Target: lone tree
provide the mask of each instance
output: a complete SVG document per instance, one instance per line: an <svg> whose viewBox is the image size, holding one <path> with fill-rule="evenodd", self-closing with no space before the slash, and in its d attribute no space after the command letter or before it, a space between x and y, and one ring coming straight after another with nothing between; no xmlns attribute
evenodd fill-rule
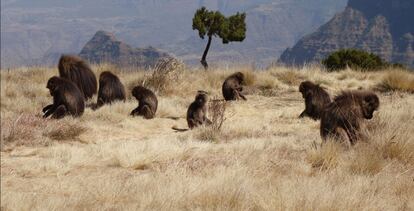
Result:
<svg viewBox="0 0 414 211"><path fill-rule="evenodd" d="M206 35L208 37L208 41L202 57L200 61L204 68L208 70L208 65L206 60L207 54L209 50L213 36L217 36L221 38L223 44L235 41L241 42L245 39L246 27L245 21L246 15L245 13L237 13L229 17L226 17L218 11L210 11L203 7L196 11L193 20L193 24L192 26L193 30L198 30L200 38L204 39Z"/></svg>

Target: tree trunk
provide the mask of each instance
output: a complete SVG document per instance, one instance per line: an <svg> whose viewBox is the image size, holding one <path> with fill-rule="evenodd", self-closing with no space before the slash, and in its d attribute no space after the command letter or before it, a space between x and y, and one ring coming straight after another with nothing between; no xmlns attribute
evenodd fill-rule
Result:
<svg viewBox="0 0 414 211"><path fill-rule="evenodd" d="M209 50L211 44L212 38L212 36L209 36L208 38L208 42L203 54L203 55L200 62L201 62L201 63L205 69L206 70L208 69L208 65L206 60L207 54Z"/></svg>

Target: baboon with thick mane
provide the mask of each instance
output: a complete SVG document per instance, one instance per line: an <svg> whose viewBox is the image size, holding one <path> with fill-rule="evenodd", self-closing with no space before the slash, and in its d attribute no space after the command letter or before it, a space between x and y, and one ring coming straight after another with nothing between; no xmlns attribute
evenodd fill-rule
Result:
<svg viewBox="0 0 414 211"><path fill-rule="evenodd" d="M83 95L85 99L90 99L97 91L97 82L96 78L89 65L83 60L80 57L72 55L62 55L59 61L59 65L58 66L60 77L67 79L71 81L77 85Z"/></svg>
<svg viewBox="0 0 414 211"><path fill-rule="evenodd" d="M137 99L139 103L138 107L131 112L132 117L133 116L142 116L146 119L150 119L154 118L157 110L158 102L156 95L150 90L142 86L135 86L132 91L132 95Z"/></svg>
<svg viewBox="0 0 414 211"><path fill-rule="evenodd" d="M56 76L53 76L48 80L46 88L48 88L52 97L53 95L53 103L43 108L43 113L44 113L43 117L46 118L52 115L52 118L58 119L62 118L67 115L71 115L77 117L82 115L85 107L84 98L82 94L76 85L70 81Z"/></svg>
<svg viewBox="0 0 414 211"><path fill-rule="evenodd" d="M324 108L331 102L330 96L325 89L319 86L319 84L315 84L309 81L305 81L300 84L299 89L305 101L305 110L301 113L299 117L302 118L306 116L308 116L313 119L315 120L320 119Z"/></svg>
<svg viewBox="0 0 414 211"><path fill-rule="evenodd" d="M372 119L374 111L378 110L380 104L378 96L374 93L370 91L346 91L334 98L333 102L327 105L323 113L321 120L320 133L323 140L325 140L329 137L337 138L345 140L349 140L350 144L355 144L357 140L361 138L361 127L363 123L363 119Z"/></svg>
<svg viewBox="0 0 414 211"><path fill-rule="evenodd" d="M125 101L126 98L124 85L123 85L118 77L114 74L109 71L105 71L100 74L99 81L99 86L97 103L97 107L99 107L105 104L110 104L115 101Z"/></svg>
<svg viewBox="0 0 414 211"><path fill-rule="evenodd" d="M222 86L222 90L223 96L226 101L238 100L240 99L247 100L245 96L241 94L242 90L243 90L243 86L245 82L244 74L240 72L236 72L226 78Z"/></svg>

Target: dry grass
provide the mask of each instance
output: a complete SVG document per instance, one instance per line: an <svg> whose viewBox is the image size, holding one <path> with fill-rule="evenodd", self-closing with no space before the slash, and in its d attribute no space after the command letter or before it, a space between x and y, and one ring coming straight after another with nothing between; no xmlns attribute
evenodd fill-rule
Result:
<svg viewBox="0 0 414 211"><path fill-rule="evenodd" d="M130 96L125 103L121 102L93 111L87 107L83 116L77 119L45 120L40 117L41 108L52 101L45 86L47 79L58 72L55 68L22 68L1 73L1 210L56 210L60 209L79 210L414 210L414 108L414 95L405 88L394 88L389 92L380 94L381 108L367 124L365 128L366 139L352 147L334 142L321 143L317 121L297 118L304 106L296 86L303 80L310 80L322 84L333 95L344 89L374 88L392 73L385 72L366 73L349 70L329 74L316 67L310 66L300 70L283 67L274 67L265 71L253 71L248 68L213 69L208 71L185 69L181 74L179 83L168 87L159 97L159 106L156 119L151 120L129 117L129 112L138 104ZM245 72L249 87L245 87L248 101L211 104L210 116L217 126L200 128L182 133L175 133L170 126L186 127L185 113L197 90L206 90L213 96L221 96L221 82L229 75L237 71ZM107 69L116 72L128 90L150 78L152 72L119 70L107 65L93 67L97 74ZM413 73L403 73L399 81L413 77ZM402 82L392 82L392 86L408 87ZM180 117L176 121L166 117Z"/></svg>
<svg viewBox="0 0 414 211"><path fill-rule="evenodd" d="M402 91L414 93L414 78L413 74L405 70L392 70L387 72L384 76L383 80L378 84L378 89L382 91Z"/></svg>

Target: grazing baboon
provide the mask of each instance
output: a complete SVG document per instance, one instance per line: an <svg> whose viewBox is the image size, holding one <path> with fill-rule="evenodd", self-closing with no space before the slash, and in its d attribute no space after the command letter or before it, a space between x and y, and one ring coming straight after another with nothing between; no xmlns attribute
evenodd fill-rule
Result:
<svg viewBox="0 0 414 211"><path fill-rule="evenodd" d="M321 118L321 114L326 105L330 103L331 101L330 97L326 90L318 85L313 83L309 81L305 81L300 84L299 89L299 90L302 94L302 95L305 100L305 110L301 113L299 117L302 118L306 116L308 116L313 119L316 120Z"/></svg>
<svg viewBox="0 0 414 211"><path fill-rule="evenodd" d="M142 116L146 119L150 119L154 118L157 110L158 102L156 95L150 90L141 86L135 86L132 91L132 95L137 99L139 103L138 107L131 112L132 117L133 116Z"/></svg>
<svg viewBox="0 0 414 211"><path fill-rule="evenodd" d="M85 107L84 98L78 87L70 81L60 77L54 76L48 80L46 88L48 88L52 97L53 95L53 103L43 108L44 118L46 118L51 115L56 119L62 118L67 115L71 115L77 117L82 115Z"/></svg>
<svg viewBox="0 0 414 211"><path fill-rule="evenodd" d="M237 72L227 77L222 86L222 90L223 96L226 101L238 100L240 99L247 100L245 96L241 94L242 90L243 90L243 86L245 83L244 78L244 74L240 72Z"/></svg>
<svg viewBox="0 0 414 211"><path fill-rule="evenodd" d="M85 99L90 99L97 91L97 82L96 78L89 65L84 61L80 57L71 55L62 55L59 61L59 65L58 66L60 77L67 79L71 81L77 85L83 95Z"/></svg>
<svg viewBox="0 0 414 211"><path fill-rule="evenodd" d="M356 141L361 138L361 128L363 119L372 119L374 111L378 109L380 103L378 97L375 93L368 91L347 91L334 98L333 102L327 105L322 115L321 120L320 134L324 141L328 137L338 138L340 139L349 140L350 144L355 144Z"/></svg>
<svg viewBox="0 0 414 211"><path fill-rule="evenodd" d="M206 117L208 108L207 105L208 100L208 96L207 92L203 91L198 91L194 101L192 102L188 108L187 113L187 121L189 129L193 129L194 128L203 125L209 125L213 123ZM171 128L178 131L187 131L188 129L180 129L175 127Z"/></svg>
<svg viewBox="0 0 414 211"><path fill-rule="evenodd" d="M100 74L99 83L99 87L97 103L97 107L99 107L105 104L110 104L115 101L125 101L125 89L123 85L119 79L116 75L108 71L105 71Z"/></svg>

